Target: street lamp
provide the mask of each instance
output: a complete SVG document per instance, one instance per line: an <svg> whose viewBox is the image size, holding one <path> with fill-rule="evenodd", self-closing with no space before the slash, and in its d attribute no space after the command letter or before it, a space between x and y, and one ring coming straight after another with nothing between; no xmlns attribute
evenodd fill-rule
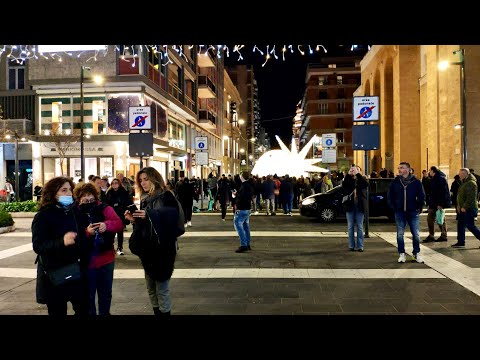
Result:
<svg viewBox="0 0 480 360"><path fill-rule="evenodd" d="M467 123L466 108L466 89L465 66L465 49L460 49L452 52L454 54L460 56L460 61L456 62L441 61L438 65L438 69L442 71L447 69L449 65L459 65L461 69L461 86L462 108L462 119L461 124L454 125L456 129L461 128L462 130L462 146L463 150L462 159L462 167L465 168L467 167L467 148L466 127Z"/></svg>
<svg viewBox="0 0 480 360"><path fill-rule="evenodd" d="M19 163L18 146L18 142L19 140L24 141L26 141L25 137L20 137L16 131L9 130L9 131L12 135L9 134L5 135L6 140L7 139L11 139L13 135L15 142L15 199L18 203L19 199Z"/></svg>
<svg viewBox="0 0 480 360"><path fill-rule="evenodd" d="M81 66L80 81L80 150L81 172L81 178L85 181L85 172L84 151L84 101L83 86L85 75L85 70L90 71L92 67L85 66ZM102 76L96 75L93 78L95 83L98 85L102 84L104 80ZM86 138L91 138L88 134Z"/></svg>

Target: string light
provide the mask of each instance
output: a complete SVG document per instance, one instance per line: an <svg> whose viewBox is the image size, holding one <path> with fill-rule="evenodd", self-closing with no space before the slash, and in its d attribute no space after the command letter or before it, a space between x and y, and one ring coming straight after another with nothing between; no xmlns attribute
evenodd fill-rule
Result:
<svg viewBox="0 0 480 360"><path fill-rule="evenodd" d="M22 64L29 59L37 59L41 58L64 62L67 57L77 58L79 59L87 55L86 62L92 61L97 61L100 55L107 56L110 46L106 45L104 49L86 50L69 50L44 53L39 51L37 45L0 45L0 58L3 54L10 61L14 61L19 64ZM176 51L178 55L188 62L190 61L184 52L184 45L112 45L110 51L115 51L120 59L130 63L132 67L136 67L138 57L151 52L155 54L160 53L159 57L163 66L174 63L169 56L169 48ZM230 48L226 45L197 45L198 55L203 55L208 56L208 53L219 58L230 56ZM272 58L278 60L279 56L276 52L276 45L266 45L266 51L262 49L258 46L253 44L252 53L259 53L265 60L262 67ZM308 51L309 55L322 50L327 53L326 47L322 45L296 45L299 54L304 55ZM290 50L291 55L296 53L292 45L285 45L281 48L282 56L282 61L286 61L286 53ZM232 51L238 54L238 61L245 60L241 51L246 45L234 45ZM350 50L360 49L362 45L351 45ZM190 50L195 48L195 45L185 45ZM371 50L371 45L365 45L365 49ZM161 47L165 48L163 52L159 51Z"/></svg>

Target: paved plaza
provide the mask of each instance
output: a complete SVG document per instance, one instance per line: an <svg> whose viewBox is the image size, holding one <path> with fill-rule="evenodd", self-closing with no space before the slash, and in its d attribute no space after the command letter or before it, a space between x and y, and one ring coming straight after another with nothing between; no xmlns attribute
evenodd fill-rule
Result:
<svg viewBox="0 0 480 360"><path fill-rule="evenodd" d="M455 214L450 211L446 218L450 229L448 242L421 244L425 265L410 261L404 264L397 263L395 225L383 219L371 219L370 224L370 238L366 239L364 253L348 251L345 219L331 225L295 214L291 217L279 213L275 216L252 215L250 222L252 232L251 251L238 254L233 251L239 246L230 211L224 223L219 213L193 214L193 224L179 240L180 249L171 283L173 306L172 315L315 315L338 314L480 314L480 242L467 232L466 249L450 248L456 239ZM30 219L16 219L16 232L0 235L0 315L20 315L47 314L46 306L35 303L35 255L31 246ZM125 248L125 256L116 257L111 314L116 315L149 315L153 313L149 302L140 261ZM426 238L426 214L421 215L421 238ZM411 238L407 233L406 250L411 255ZM125 233L127 245L131 229Z"/></svg>

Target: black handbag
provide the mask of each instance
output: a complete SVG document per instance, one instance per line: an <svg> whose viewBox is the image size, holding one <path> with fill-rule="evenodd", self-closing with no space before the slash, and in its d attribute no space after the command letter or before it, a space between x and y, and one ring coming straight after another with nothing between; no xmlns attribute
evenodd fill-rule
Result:
<svg viewBox="0 0 480 360"><path fill-rule="evenodd" d="M75 281L80 280L81 276L80 265L78 261L55 269L45 270L45 272L51 283L55 286L64 285Z"/></svg>

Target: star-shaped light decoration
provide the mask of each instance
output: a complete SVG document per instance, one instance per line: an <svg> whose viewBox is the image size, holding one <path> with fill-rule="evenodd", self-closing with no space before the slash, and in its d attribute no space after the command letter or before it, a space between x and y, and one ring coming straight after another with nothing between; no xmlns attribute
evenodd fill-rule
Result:
<svg viewBox="0 0 480 360"><path fill-rule="evenodd" d="M311 149L316 136L313 136L300 152L298 152L294 138L292 139L291 146L291 150L289 150L279 137L276 134L276 138L282 150L271 150L262 155L257 161L252 171L252 175L263 176L278 174L276 175L281 176L288 174L291 177L309 176L308 172L328 172L328 170L314 165L313 164L320 162L320 159L304 159Z"/></svg>

